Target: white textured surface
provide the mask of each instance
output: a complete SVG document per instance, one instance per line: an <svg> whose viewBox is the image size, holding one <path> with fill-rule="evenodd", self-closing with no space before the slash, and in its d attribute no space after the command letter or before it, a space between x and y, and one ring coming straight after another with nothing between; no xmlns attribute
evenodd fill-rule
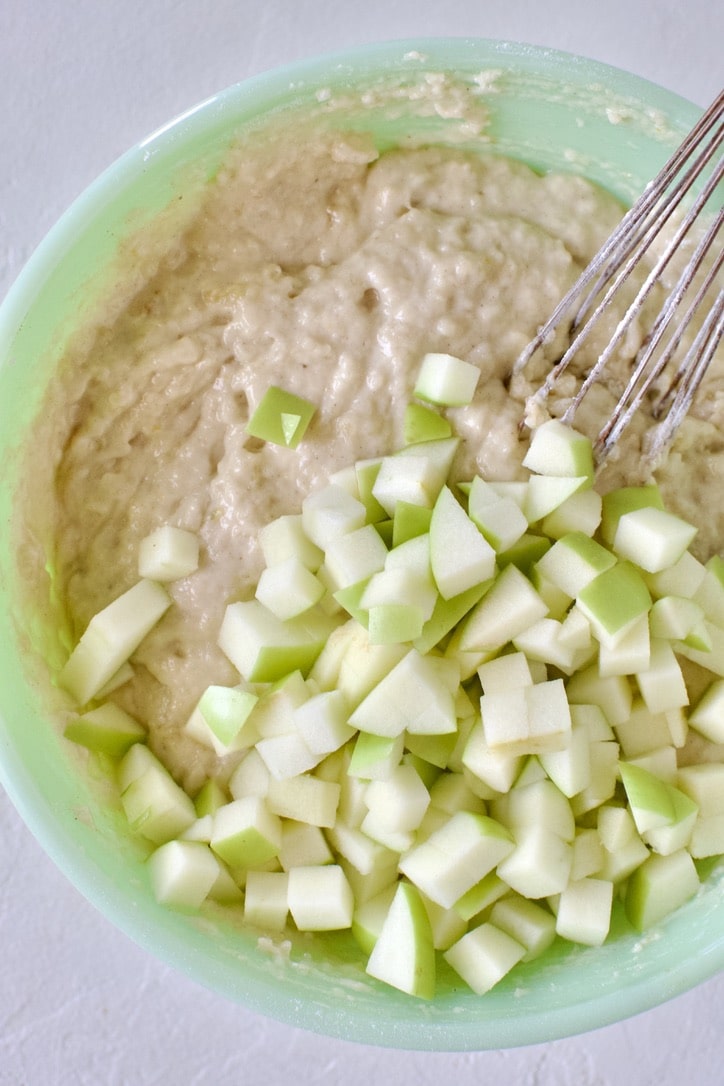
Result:
<svg viewBox="0 0 724 1086"><path fill-rule="evenodd" d="M578 52L637 72L705 106L720 87L724 8L707 0L615 0L591 6L578 0L510 0L498 5L482 0L451 0L429 7L418 0L212 0L64 0L4 0L0 37L0 297L44 233L80 190L123 150L171 117L232 82L296 58L381 39L433 35L475 35L525 41ZM270 1022L231 1005L171 972L117 932L77 894L41 851L0 792L0 1086L234 1086L240 1082L297 1083L431 1083L453 1079L457 1086L494 1081L523 1086L670 1086L711 1086L722 1081L724 976L650 1013L582 1037L516 1051L453 1055L423 1055L370 1048L325 1039Z"/></svg>

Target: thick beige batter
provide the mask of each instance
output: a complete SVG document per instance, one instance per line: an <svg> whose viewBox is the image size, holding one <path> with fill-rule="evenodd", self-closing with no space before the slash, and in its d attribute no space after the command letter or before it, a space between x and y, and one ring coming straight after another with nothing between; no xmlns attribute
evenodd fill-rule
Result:
<svg viewBox="0 0 724 1086"><path fill-rule="evenodd" d="M284 512L298 511L303 496L352 460L388 452L401 444L402 418L423 353L446 350L480 366L483 376L473 405L450 413L464 442L455 470L460 478L477 470L492 478L511 477L526 450L518 426L530 384L518 380L514 399L505 385L514 360L621 215L616 201L575 176L538 176L520 163L443 149L378 152L367 138L295 129L295 138L263 142L237 155L210 188L195 222L120 316L100 328L89 351L66 357L48 401L40 447L53 450L55 472L52 514L58 581L78 636L92 614L136 581L138 542L154 527L169 522L199 534L202 554L199 572L171 586L175 605L143 645L134 662L136 677L113 696L149 726L152 745L179 779L192 789L215 767L215 756L185 735L182 728L199 694L211 682L235 682L235 674L215 643L226 602L250 595L261 566L256 534L265 523ZM710 553L724 537L724 375L712 376L659 477L671 506L701 526L700 551ZM302 444L294 451L260 443L244 432L249 414L270 384L280 385L316 403L318 411ZM612 390L595 388L577 422L584 428L598 427L619 391L619 378L611 372ZM623 464L612 468L608 483L618 482L637 459L642 421L636 426Z"/></svg>

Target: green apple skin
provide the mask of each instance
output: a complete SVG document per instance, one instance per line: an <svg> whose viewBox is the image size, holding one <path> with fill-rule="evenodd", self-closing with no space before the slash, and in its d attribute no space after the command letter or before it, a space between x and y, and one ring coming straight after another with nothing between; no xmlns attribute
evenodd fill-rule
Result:
<svg viewBox="0 0 724 1086"><path fill-rule="evenodd" d="M428 1001L434 997L436 982L436 962L432 929L428 915L418 890L408 882L402 881L398 885L393 899L367 963L366 970L368 974L404 992Z"/></svg>

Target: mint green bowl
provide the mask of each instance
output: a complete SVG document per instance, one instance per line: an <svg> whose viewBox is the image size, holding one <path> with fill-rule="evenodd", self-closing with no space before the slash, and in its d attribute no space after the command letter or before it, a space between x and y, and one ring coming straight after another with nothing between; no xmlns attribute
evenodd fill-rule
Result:
<svg viewBox="0 0 724 1086"><path fill-rule="evenodd" d="M215 916L194 917L159 907L152 898L141 849L95 782L79 770L72 750L51 725L43 692L42 663L58 651L58 623L51 602L36 614L20 599L10 529L18 445L30 437L41 394L66 338L102 293L120 240L213 173L239 128L273 111L300 105L319 108L318 90L352 88L425 71L448 70L471 82L480 71L499 71L495 92L485 96L491 115L489 150L518 157L536 166L582 172L628 201L638 192L700 113L695 106L634 76L564 53L487 40L453 39L391 42L296 64L231 87L163 128L112 165L70 208L34 254L0 310L0 672L0 781L43 848L72 882L114 924L149 951L203 985L259 1013L319 1033L365 1043L410 1049L475 1050L520 1046L587 1031L651 1008L707 979L724 965L724 910L721 880L710 872L700 895L645 938L633 933L617 913L612 939L601 950L556 946L540 961L518 970L482 999L458 986L452 973L444 975L437 998L428 1004L386 989L369 979L350 939L297 937L288 957L259 947L256 936ZM358 110L351 123L372 127L383 145L402 139L408 129L432 139L447 139L453 123L440 118L409 118L402 107L391 120L380 109Z"/></svg>

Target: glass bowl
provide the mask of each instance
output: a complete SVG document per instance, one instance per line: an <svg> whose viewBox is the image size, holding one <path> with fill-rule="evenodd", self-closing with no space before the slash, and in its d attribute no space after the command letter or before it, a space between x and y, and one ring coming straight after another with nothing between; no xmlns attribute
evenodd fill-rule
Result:
<svg viewBox="0 0 724 1086"><path fill-rule="evenodd" d="M409 1049L474 1050L520 1046L587 1031L646 1010L696 985L724 966L724 911L721 882L714 864L698 896L644 937L632 931L617 911L610 940L599 950L557 943L542 959L517 969L484 998L476 996L446 974L433 1002L418 1001L369 979L352 940L344 936L297 936L285 949L215 915L193 916L157 905L152 897L141 847L96 782L83 773L46 713L39 668L58 648L51 612L30 614L18 591L9 525L21 443L29 438L42 391L65 341L108 284L117 244L184 193L211 178L240 128L288 107L320 108L330 92L386 87L430 73L449 71L470 87L491 86L484 99L490 114L488 151L517 157L543 170L551 168L580 172L629 202L658 169L701 111L694 105L633 75L578 57L519 44L470 38L383 43L290 65L232 86L173 121L124 155L78 198L35 252L0 309L0 662L0 781L40 844L73 884L114 924L150 952L203 985L259 1013L313 1031L358 1042ZM383 147L397 143L409 132L429 140L461 139L450 117L414 114L399 100L392 111L370 104L348 120L373 131Z"/></svg>

